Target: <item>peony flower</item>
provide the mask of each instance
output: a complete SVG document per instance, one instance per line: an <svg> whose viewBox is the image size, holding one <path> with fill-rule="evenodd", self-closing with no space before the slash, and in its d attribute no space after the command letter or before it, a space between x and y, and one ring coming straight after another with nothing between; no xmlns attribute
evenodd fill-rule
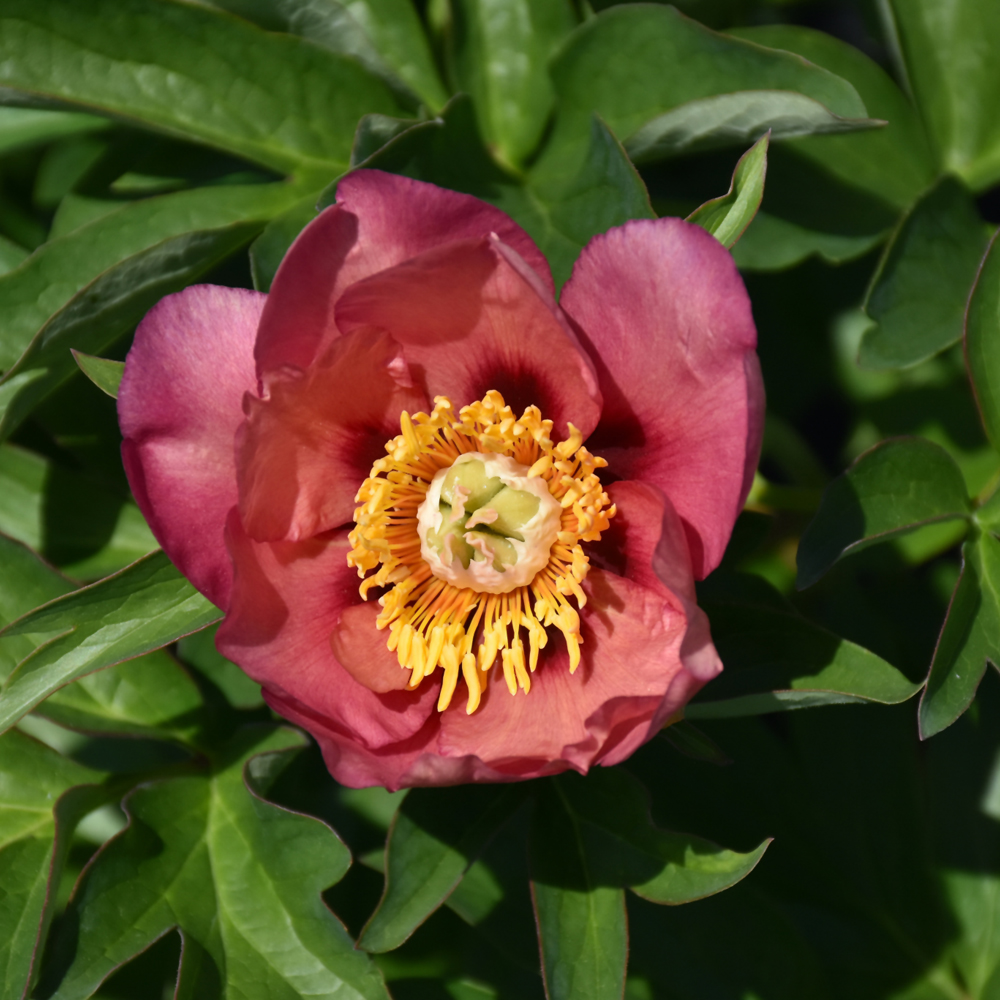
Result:
<svg viewBox="0 0 1000 1000"><path fill-rule="evenodd" d="M261 684L269 705L316 737L332 775L347 786L404 786L514 780L620 762L663 727L721 667L693 586L718 564L749 488L759 450L764 400L749 300L728 252L703 230L677 219L637 220L596 237L584 248L557 305L548 263L529 237L501 211L472 197L377 171L358 171L340 182L337 201L303 231L283 261L270 293L197 285L164 299L143 319L128 357L118 400L125 466L138 503L167 554L196 587L225 612L217 647Z"/></svg>

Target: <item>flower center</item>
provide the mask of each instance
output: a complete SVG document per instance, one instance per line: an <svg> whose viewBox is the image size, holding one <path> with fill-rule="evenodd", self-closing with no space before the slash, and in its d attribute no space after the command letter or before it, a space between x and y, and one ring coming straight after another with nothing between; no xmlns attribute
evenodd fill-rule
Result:
<svg viewBox="0 0 1000 1000"><path fill-rule="evenodd" d="M348 564L357 567L365 600L371 587L384 587L377 627L389 630L388 645L411 675L407 686L412 690L439 668L443 669L438 710L448 708L461 674L468 689L467 713L477 709L492 667L499 662L510 694L529 689L540 651L548 641L547 627L555 626L566 638L571 674L579 664L581 637L578 611L587 601L580 585L590 568L581 542L597 540L615 512L595 472L607 463L582 447L582 435L570 424L570 438L556 445L551 440L552 424L532 405L517 419L498 392L490 391L481 401L462 408L457 415L447 397L436 397L433 413L401 414L401 434L386 443L387 457L377 460L358 493Z"/></svg>

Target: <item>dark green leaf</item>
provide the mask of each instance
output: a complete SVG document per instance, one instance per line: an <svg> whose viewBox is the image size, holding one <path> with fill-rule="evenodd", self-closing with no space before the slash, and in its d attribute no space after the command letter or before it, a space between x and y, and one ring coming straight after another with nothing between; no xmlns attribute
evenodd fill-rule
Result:
<svg viewBox="0 0 1000 1000"><path fill-rule="evenodd" d="M674 749L686 756L720 765L726 765L733 762L720 747L700 730L683 718L663 728L661 735Z"/></svg>
<svg viewBox="0 0 1000 1000"><path fill-rule="evenodd" d="M29 251L23 247L4 236L0 235L0 275L5 274L21 265L29 255Z"/></svg>
<svg viewBox="0 0 1000 1000"><path fill-rule="evenodd" d="M124 371L124 362L101 358L74 350L70 350L78 366L94 384L112 398L117 398L119 387Z"/></svg>
<svg viewBox="0 0 1000 1000"><path fill-rule="evenodd" d="M705 203L688 217L688 221L696 223L711 233L727 248L731 248L739 239L756 214L763 196L767 164L767 151L769 143L769 135L765 135L740 158L735 169L729 191L725 195Z"/></svg>
<svg viewBox="0 0 1000 1000"><path fill-rule="evenodd" d="M945 178L918 201L900 223L884 253L863 306L876 325L864 333L858 361L865 368L900 368L919 363L961 339L964 310L987 240L987 232L967 191L953 178Z"/></svg>
<svg viewBox="0 0 1000 1000"><path fill-rule="evenodd" d="M907 79L935 144L942 168L960 174L973 189L983 189L1000 178L1000 125L993 105L1000 90L1000 65L993 56L1000 44L1000 7L992 3L983 4L976 0L892 0L882 6L896 41L902 51Z"/></svg>
<svg viewBox="0 0 1000 1000"><path fill-rule="evenodd" d="M207 775L177 777L143 786L125 800L130 826L103 848L76 891L70 905L77 938L55 954L65 955L68 968L58 986L60 998L89 998L112 971L176 926L185 936L180 975L187 996L217 996L224 992L250 998L334 996L352 1000L389 1000L380 975L321 901L321 891L344 876L351 856L334 832L321 821L274 806L262 797L288 761L286 749L305 745L302 735L286 729L253 727L240 731Z"/></svg>
<svg viewBox="0 0 1000 1000"><path fill-rule="evenodd" d="M974 698L988 662L1000 667L1000 542L990 533L968 540L963 550L964 561L962 572L956 585L934 654L925 690L921 698L919 716L921 738L929 738L951 725L965 712Z"/></svg>
<svg viewBox="0 0 1000 1000"><path fill-rule="evenodd" d="M494 786L467 785L453 788L416 789L408 793L393 821L386 848L386 879L384 892L378 907L359 937L358 946L372 952L385 952L399 947L449 896L489 840L523 801L524 794L521 790Z"/></svg>
<svg viewBox="0 0 1000 1000"><path fill-rule="evenodd" d="M251 239L268 219L293 205L301 194L291 185L214 186L155 198L126 206L45 245L20 268L0 279L0 306L8 319L0 336L0 365L8 369L0 382L0 437L10 432L36 402L76 370L69 348L97 354L129 330L159 298L188 284Z"/></svg>
<svg viewBox="0 0 1000 1000"><path fill-rule="evenodd" d="M655 119L686 104L743 91L786 91L805 96L841 118L866 118L866 108L855 90L848 82L794 55L714 33L666 6L629 5L610 9L580 27L553 61L552 72L558 100L558 113L550 154L571 161L595 111L626 145ZM749 100L748 108L758 107L761 113L753 115L753 126L740 128L740 135L758 137L771 126L767 116L774 110L758 98L729 98L730 104ZM688 125L698 131L697 115Z"/></svg>
<svg viewBox="0 0 1000 1000"><path fill-rule="evenodd" d="M396 113L402 110L388 88L354 61L291 37L269 33L204 7L167 0L50 0L41 6L28 0L9 0L0 16L0 85L38 97L119 117L223 149L281 171L332 176L346 168L356 120L368 112Z"/></svg>
<svg viewBox="0 0 1000 1000"><path fill-rule="evenodd" d="M77 580L92 580L115 572L156 549L158 545L136 504L111 490L98 477L65 468L41 456L15 446L0 444L0 531L36 550Z"/></svg>
<svg viewBox="0 0 1000 1000"><path fill-rule="evenodd" d="M983 261L969 300L965 326L965 344L967 364L975 397L986 434L996 450L1000 452L1000 239L995 235Z"/></svg>
<svg viewBox="0 0 1000 1000"><path fill-rule="evenodd" d="M803 618L763 578L751 576L723 577L718 573L699 591L699 602L710 617L713 639L726 668L684 712L690 720L734 717L820 705L869 701L892 705L912 697L922 687L875 654Z"/></svg>
<svg viewBox="0 0 1000 1000"><path fill-rule="evenodd" d="M220 689L231 704L237 709L254 709L264 704L260 685L249 677L236 665L221 655L215 648L214 639L217 627L212 626L181 638L177 645L177 655L185 663L194 667Z"/></svg>
<svg viewBox="0 0 1000 1000"><path fill-rule="evenodd" d="M85 114L25 108L14 108L2 107L0 111L0 153L5 153L23 147L44 144L65 136L104 130L110 126L108 120Z"/></svg>
<svg viewBox="0 0 1000 1000"><path fill-rule="evenodd" d="M0 887L0 996L14 1000L26 996L37 971L38 952L50 920L54 894L76 820L96 803L89 802L91 789L73 788L101 781L104 775L71 761L21 733L13 731L0 736Z"/></svg>
<svg viewBox="0 0 1000 1000"><path fill-rule="evenodd" d="M155 650L220 618L220 611L196 591L161 552L156 552L111 577L61 597L22 617L0 631L0 644L15 636L45 633L53 636L21 662L7 680L0 698L0 731L5 730L54 691L87 674Z"/></svg>
<svg viewBox="0 0 1000 1000"><path fill-rule="evenodd" d="M547 1000L601 1000L623 997L628 951L628 936L624 889L613 884L597 884L591 869L596 861L581 838L576 814L554 783L550 783L538 797L531 834L531 885Z"/></svg>
<svg viewBox="0 0 1000 1000"><path fill-rule="evenodd" d="M861 131L848 135L797 139L785 145L796 154L810 160L848 185L861 188L900 208L907 208L933 181L936 173L934 157L919 117L910 102L885 71L855 47L824 32L791 25L768 25L732 30L732 35L772 48L793 52L850 82L862 98L870 117L889 122L885 128Z"/></svg>
<svg viewBox="0 0 1000 1000"><path fill-rule="evenodd" d="M881 127L882 122L866 119L838 117L814 99L791 91L769 90L743 90L733 94L723 94L689 101L653 119L631 134L624 144L631 159L638 163L653 161L702 149L756 140L769 132L775 140L809 135L848 132Z"/></svg>
<svg viewBox="0 0 1000 1000"><path fill-rule="evenodd" d="M950 455L938 445L919 438L899 438L883 442L859 457L851 467L827 487L816 515L803 534L797 554L798 572L797 586L802 589L816 583L841 557L870 545L935 522L969 517L970 506L962 473Z"/></svg>
<svg viewBox="0 0 1000 1000"><path fill-rule="evenodd" d="M470 93L485 140L501 162L517 167L536 147L551 112L554 94L548 71L548 62L555 50L577 24L571 4L568 0L458 0L451 6L452 20L450 31L451 53L456 89Z"/></svg>

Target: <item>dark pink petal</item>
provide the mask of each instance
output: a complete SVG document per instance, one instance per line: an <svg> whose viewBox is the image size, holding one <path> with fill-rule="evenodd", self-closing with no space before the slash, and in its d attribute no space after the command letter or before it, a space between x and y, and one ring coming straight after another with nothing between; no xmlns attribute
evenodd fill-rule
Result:
<svg viewBox="0 0 1000 1000"><path fill-rule="evenodd" d="M504 213L477 198L404 177L372 170L358 170L339 181L336 205L324 211L296 239L277 272L263 318L255 355L260 374L289 364L305 369L338 333L333 322L333 307L344 290L355 282L448 242L484 238L494 233L525 259L551 293L554 287L547 261L527 234Z"/></svg>
<svg viewBox="0 0 1000 1000"><path fill-rule="evenodd" d="M360 604L357 572L346 565L350 545L345 532L300 542L257 543L247 536L234 509L227 524L226 541L235 566L231 605L215 641L221 653L235 662L273 697L301 702L350 741L372 750L410 738L435 712L437 693L430 685L415 692L385 689L393 671L408 674L386 647L387 634L374 628L374 610L359 612L370 617L371 629L363 628L355 610ZM343 623L350 631L351 672L334 656L334 637ZM359 682L356 677L365 677L371 686Z"/></svg>
<svg viewBox="0 0 1000 1000"><path fill-rule="evenodd" d="M118 399L118 412L123 438L123 459L133 493L151 529L173 562L211 601L224 609L228 604L232 573L222 537L227 514L237 499L233 438L242 420L241 400L245 392L256 387L252 346L265 296L249 290L202 285L163 298L140 323L127 359Z"/></svg>
<svg viewBox="0 0 1000 1000"><path fill-rule="evenodd" d="M446 394L457 407L479 400L491 389L499 390L517 415L528 405L537 405L563 438L567 435L566 423L572 422L585 436L595 427L601 410L594 371L550 295L524 274L519 259L495 240L480 239L441 246L356 283L341 296L336 309L337 326L345 333L361 329L386 329L403 348L407 360L420 377L428 397Z"/></svg>
<svg viewBox="0 0 1000 1000"><path fill-rule="evenodd" d="M400 412L427 409L426 396L413 386L399 347L386 333L360 332L335 340L325 356L304 372L298 369L274 373L266 379L266 399L248 394L243 404L248 418L236 436L241 518L248 534L257 541L301 540L352 521L357 490L371 471L374 460L385 455L385 443L400 432Z"/></svg>
<svg viewBox="0 0 1000 1000"><path fill-rule="evenodd" d="M665 492L684 522L696 578L702 578L718 564L749 487L759 451L763 417L763 387L755 355L756 335L747 294L729 253L707 232L679 219L637 220L594 238L583 251L561 296L562 308L576 321L597 369L604 405L600 425L587 446L607 459L616 477L649 481Z"/></svg>

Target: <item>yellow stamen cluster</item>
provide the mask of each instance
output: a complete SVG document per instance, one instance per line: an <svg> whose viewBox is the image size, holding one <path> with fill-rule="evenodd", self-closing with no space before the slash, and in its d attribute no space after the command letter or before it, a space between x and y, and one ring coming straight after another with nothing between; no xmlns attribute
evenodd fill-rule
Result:
<svg viewBox="0 0 1000 1000"><path fill-rule="evenodd" d="M478 707L490 670L499 656L507 686L513 696L519 687L528 693L540 650L547 644L546 627L555 625L566 638L572 673L580 662L580 618L570 599L581 609L587 601L581 587L590 566L580 542L598 540L615 512L595 472L607 463L582 447L582 434L570 424L570 437L555 445L551 439L552 424L532 405L518 419L497 391L489 391L483 400L462 408L457 415L447 397L436 397L433 413L401 414L401 434L386 443L387 457L377 460L358 493L348 564L358 569L364 599L372 588L390 588L379 599L382 608L376 626L389 629L388 648L396 651L401 666L412 671L407 687L412 690L441 666L443 673L438 708L442 712L451 702L461 672L468 689L467 713ZM548 562L529 584L499 595L457 587L434 575L422 558L416 514L436 473L467 452L505 454L530 469L527 475L542 478L562 509L559 534L550 551ZM527 631L527 651L521 632Z"/></svg>

